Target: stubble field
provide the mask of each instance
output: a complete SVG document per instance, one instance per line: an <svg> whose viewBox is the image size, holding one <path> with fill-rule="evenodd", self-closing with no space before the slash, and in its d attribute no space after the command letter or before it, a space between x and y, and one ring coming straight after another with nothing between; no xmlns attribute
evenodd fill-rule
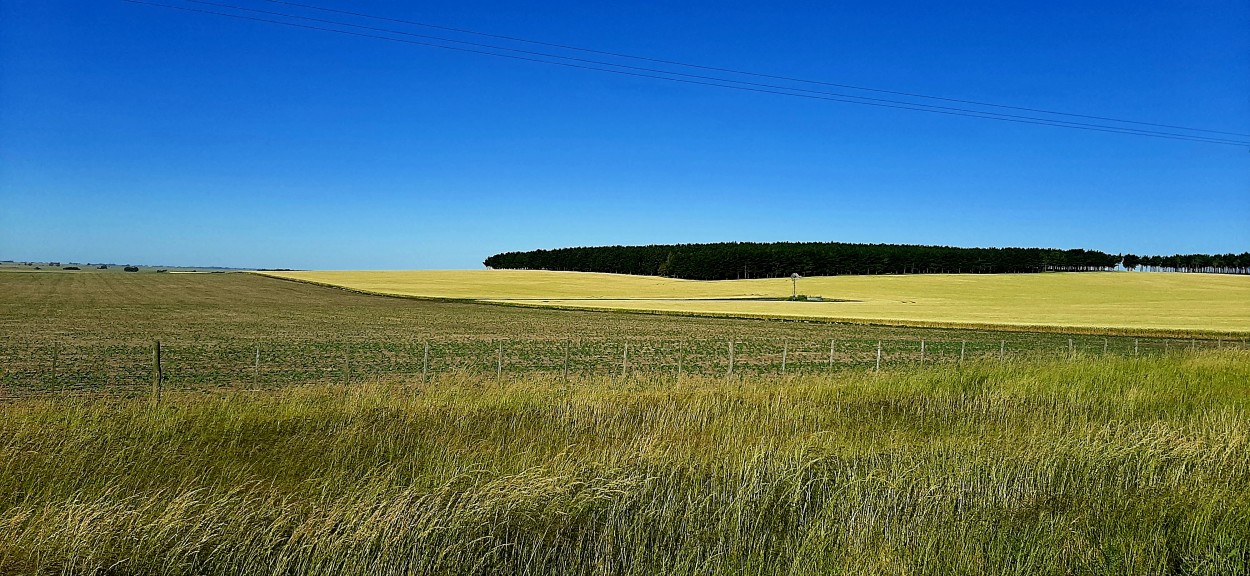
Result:
<svg viewBox="0 0 1250 576"><path fill-rule="evenodd" d="M282 277L383 294L490 301L548 307L643 311L714 316L788 318L906 326L970 328L1164 336L1250 336L1250 276L1105 272L982 275L950 274L821 277L800 279L798 293L825 298L824 302L790 302L777 300L792 295L790 279L699 281L623 275L519 270L488 270L480 271L326 271L267 273Z"/></svg>
<svg viewBox="0 0 1250 576"><path fill-rule="evenodd" d="M377 297L249 274L115 274L83 272L0 273L0 384L13 393L29 390L111 390L144 387L150 378L152 341L161 340L166 383L173 388L263 387L314 382L355 382L370 378L402 378L456 371L495 376L539 373L596 376L642 373L722 375L728 373L731 341L734 373L770 375L820 372L875 369L879 343L883 366L944 363L981 358L1068 357L1073 354L1150 355L1180 350L1246 346L1243 338L1155 338L1031 332L935 329L810 322L667 316L542 309L472 303Z"/></svg>

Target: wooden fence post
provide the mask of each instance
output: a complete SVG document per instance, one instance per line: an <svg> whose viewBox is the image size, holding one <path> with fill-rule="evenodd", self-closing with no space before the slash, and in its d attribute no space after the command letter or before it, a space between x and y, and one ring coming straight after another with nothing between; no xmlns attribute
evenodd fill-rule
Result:
<svg viewBox="0 0 1250 576"><path fill-rule="evenodd" d="M159 406L163 390L163 375L161 363L161 346L159 340L155 340L153 344L152 355L152 382L151 401L154 408Z"/></svg>
<svg viewBox="0 0 1250 576"><path fill-rule="evenodd" d="M500 380L502 376L503 360L503 341L501 340L498 345L497 360L497 371L496 378Z"/></svg>
<svg viewBox="0 0 1250 576"><path fill-rule="evenodd" d="M562 376L562 381L567 384L569 368L570 348L570 340L566 338L565 343Z"/></svg>
<svg viewBox="0 0 1250 576"><path fill-rule="evenodd" d="M344 363L343 376L344 384L350 384L351 380L351 348L350 344L345 344L344 353Z"/></svg>
<svg viewBox="0 0 1250 576"><path fill-rule="evenodd" d="M925 359L926 344L924 339L920 339L920 364L923 366Z"/></svg>
<svg viewBox="0 0 1250 576"><path fill-rule="evenodd" d="M1005 340L1000 341L1000 363L1003 363L1005 360Z"/></svg>
<svg viewBox="0 0 1250 576"><path fill-rule="evenodd" d="M1068 338L1069 357L1074 356L1074 345L1073 340L1072 338Z"/></svg>
<svg viewBox="0 0 1250 576"><path fill-rule="evenodd" d="M422 368L422 379L423 383L428 382L428 375L429 357L430 347L429 342L427 339L424 343L423 361Z"/></svg>
<svg viewBox="0 0 1250 576"><path fill-rule="evenodd" d="M731 376L733 372L734 364L734 340L730 339L728 346L728 367L727 376Z"/></svg>
<svg viewBox="0 0 1250 576"><path fill-rule="evenodd" d="M879 339L878 344L876 358L876 365L875 370L878 371L880 370L882 353L882 343Z"/></svg>
<svg viewBox="0 0 1250 576"><path fill-rule="evenodd" d="M50 388L56 388L58 384L57 368L59 353L59 342L53 342L53 351L51 359L51 384Z"/></svg>
<svg viewBox="0 0 1250 576"><path fill-rule="evenodd" d="M254 389L258 388L258 384L260 365L260 347L258 343L255 348L253 376L252 380L253 388Z"/></svg>
<svg viewBox="0 0 1250 576"><path fill-rule="evenodd" d="M680 348L679 352L677 368L677 380L679 381L683 378L684 360L688 343L683 341L678 344Z"/></svg>
<svg viewBox="0 0 1250 576"><path fill-rule="evenodd" d="M1108 338L1104 338L1104 342L1103 353L1104 357L1108 352Z"/></svg>
<svg viewBox="0 0 1250 576"><path fill-rule="evenodd" d="M831 338L830 343L829 366L830 370L833 368L835 352L836 348L836 340Z"/></svg>
<svg viewBox="0 0 1250 576"><path fill-rule="evenodd" d="M1134 342L1134 347L1133 351L1135 357L1139 354L1139 339L1135 337Z"/></svg>
<svg viewBox="0 0 1250 576"><path fill-rule="evenodd" d="M960 360L961 364L963 362L965 358L966 340L962 341L961 340L960 356Z"/></svg>
<svg viewBox="0 0 1250 576"><path fill-rule="evenodd" d="M622 360L622 367L621 378L623 379L627 377L628 371L628 363L629 343L625 342L624 344Z"/></svg>
<svg viewBox="0 0 1250 576"><path fill-rule="evenodd" d="M788 339L783 340L783 353L781 367L781 372L783 375L786 373L788 350Z"/></svg>

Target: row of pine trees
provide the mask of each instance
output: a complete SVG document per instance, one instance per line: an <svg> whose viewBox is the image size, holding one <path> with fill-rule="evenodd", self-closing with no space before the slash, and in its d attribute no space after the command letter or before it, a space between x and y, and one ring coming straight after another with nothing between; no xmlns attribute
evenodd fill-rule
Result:
<svg viewBox="0 0 1250 576"><path fill-rule="evenodd" d="M532 269L648 275L704 280L783 277L796 273L805 276L942 273L1032 273L1050 271L1105 271L1117 268L1243 274L1250 273L1250 254L1152 256L1116 255L1081 249L1065 250L1041 248L966 248L934 246L876 244L778 242L774 243L729 243L629 246L581 247L496 254L483 261L487 267L499 269Z"/></svg>
<svg viewBox="0 0 1250 576"><path fill-rule="evenodd" d="M1127 269L1134 270L1140 269L1154 271L1189 272L1233 274L1250 274L1250 252L1238 254L1197 254L1162 256L1139 256L1131 254L1122 255L1122 266Z"/></svg>

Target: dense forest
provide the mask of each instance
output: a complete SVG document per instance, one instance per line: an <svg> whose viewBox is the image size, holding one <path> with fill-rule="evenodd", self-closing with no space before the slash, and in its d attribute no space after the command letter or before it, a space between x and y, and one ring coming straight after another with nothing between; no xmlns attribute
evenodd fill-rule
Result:
<svg viewBox="0 0 1250 576"><path fill-rule="evenodd" d="M636 246L579 247L496 254L483 261L487 267L499 269L532 269L650 275L688 279L711 280L747 278L785 277L795 273L805 276L936 273L1028 273L1050 271L1107 271L1122 265L1126 268L1191 272L1250 273L1250 254L1152 256L1116 255L1081 249L1064 250L1040 248L968 248L911 245L779 242L775 243L726 243Z"/></svg>

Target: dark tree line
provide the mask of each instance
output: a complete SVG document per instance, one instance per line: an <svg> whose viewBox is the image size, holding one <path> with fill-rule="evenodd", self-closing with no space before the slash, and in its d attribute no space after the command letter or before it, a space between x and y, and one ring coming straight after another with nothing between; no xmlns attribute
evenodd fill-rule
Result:
<svg viewBox="0 0 1250 576"><path fill-rule="evenodd" d="M1189 272L1236 274L1250 274L1250 252L1238 254L1217 254L1213 255L1201 254L1162 256L1139 256L1131 254L1123 255L1122 264L1126 269L1132 270L1141 269L1153 271Z"/></svg>
<svg viewBox="0 0 1250 576"><path fill-rule="evenodd" d="M499 269L534 269L616 273L707 280L774 277L783 277L796 273L807 276L938 273L1018 273L1052 271L1102 271L1114 269L1121 261L1121 256L1080 249L1068 250L1033 248L963 248L935 246L829 243L733 243L565 248L496 254L483 261L486 266Z"/></svg>
<svg viewBox="0 0 1250 576"><path fill-rule="evenodd" d="M533 269L616 273L707 280L788 276L796 272L805 276L936 273L1026 273L1050 271L1106 271L1120 266L1134 270L1250 274L1250 253L1211 255L1200 254L1164 256L1113 255L1098 251L1033 248L963 248L936 246L828 243L717 243L672 245L587 247L496 254L483 262L490 268Z"/></svg>

